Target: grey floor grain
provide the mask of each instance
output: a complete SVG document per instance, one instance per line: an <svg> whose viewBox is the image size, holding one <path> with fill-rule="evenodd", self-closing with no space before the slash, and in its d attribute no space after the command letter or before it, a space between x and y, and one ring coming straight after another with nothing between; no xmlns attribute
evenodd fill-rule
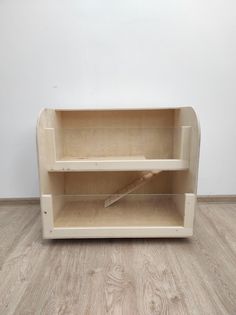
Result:
<svg viewBox="0 0 236 315"><path fill-rule="evenodd" d="M0 315L14 314L19 315L40 314L51 315L58 314L89 315L119 314L130 315L182 314L199 315L236 314L236 204L225 204L199 203L196 216L194 236L190 239L86 240L59 240L49 241L41 239L41 226L39 206L34 204L28 205L0 205Z"/></svg>

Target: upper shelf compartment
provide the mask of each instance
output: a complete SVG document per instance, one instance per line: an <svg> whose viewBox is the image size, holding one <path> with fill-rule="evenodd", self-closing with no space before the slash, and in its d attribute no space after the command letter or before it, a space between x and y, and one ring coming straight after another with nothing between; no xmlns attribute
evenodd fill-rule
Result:
<svg viewBox="0 0 236 315"><path fill-rule="evenodd" d="M189 165L189 154L191 138L191 126L187 126L183 125L175 126L174 119L175 110L131 110L87 111L50 111L50 115L46 123L41 130L45 154L45 164L48 171L88 171L99 170L103 171L126 170L181 170L188 169Z"/></svg>
<svg viewBox="0 0 236 315"><path fill-rule="evenodd" d="M45 138L48 145L48 150L47 163L49 171L108 170L153 170L157 169L164 170L180 170L188 168L188 163L189 143L191 127L184 126L179 128L88 128L66 129L57 130L53 128L45 128Z"/></svg>

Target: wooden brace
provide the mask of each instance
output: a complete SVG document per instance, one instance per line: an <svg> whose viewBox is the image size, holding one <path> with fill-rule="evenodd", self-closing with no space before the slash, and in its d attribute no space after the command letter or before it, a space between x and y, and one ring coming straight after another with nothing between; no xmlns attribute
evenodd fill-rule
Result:
<svg viewBox="0 0 236 315"><path fill-rule="evenodd" d="M155 175L161 172L160 170L155 170L157 171L150 171L146 172L139 178L135 180L114 194L110 195L105 201L105 202L104 206L107 207L111 205L125 196L130 193L137 189L143 185L148 181Z"/></svg>

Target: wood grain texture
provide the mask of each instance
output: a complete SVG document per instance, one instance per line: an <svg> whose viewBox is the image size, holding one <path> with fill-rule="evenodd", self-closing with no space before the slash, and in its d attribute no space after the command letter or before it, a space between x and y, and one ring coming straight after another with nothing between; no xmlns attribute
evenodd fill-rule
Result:
<svg viewBox="0 0 236 315"><path fill-rule="evenodd" d="M57 218L61 208L65 210L63 216L64 220L69 215L68 221L74 220L76 207L71 210L67 211L62 198L55 204L53 196L62 196L69 190L68 182L72 190L87 189L88 184L97 190L107 187L108 183L105 179L104 173L122 172L123 179L125 186L118 185L119 189L111 192L116 194L115 199L111 197L104 205L109 206L115 201L142 185L145 178L135 178L135 182L124 180L128 177L124 171L132 172L160 170L168 172L173 171L171 175L164 175L165 179L169 178L169 193L174 195L178 193L183 194L190 193L196 195L200 132L197 117L192 107L181 107L168 109L96 110L63 110L45 109L41 111L37 124L37 140L43 232L43 237L49 239L53 238L116 237L186 237L192 236L192 227L195 203L190 202L191 196L183 204L184 208L182 212L184 219L184 226L157 225L148 229L142 224L143 212L148 214L149 206L143 205L143 211L138 221L139 225L136 229L126 226L125 233L122 225L118 228L114 228L110 225L109 231L103 225L104 219L101 212L101 224L90 231L87 224L80 226L80 231L70 222L67 230L61 224L56 228L53 218ZM141 160L135 159L109 159L113 156L141 156L146 158ZM166 187L166 180L162 183L160 175L158 187L163 191ZM143 189L147 189L154 184L156 188L156 181L150 179ZM99 185L90 182L91 176L99 178ZM85 182L73 179L86 177ZM139 214L132 211L132 222L134 215L139 216ZM76 177L66 174L76 172ZM124 222L126 218L126 213L122 212ZM77 174L81 172L87 172L81 176ZM126 189L120 191L120 187L126 187ZM93 208L91 212L100 212ZM110 178L115 182L110 173ZM109 191L103 192L110 195ZM66 155L68 160L63 159ZM92 193L90 188L88 194Z"/></svg>
<svg viewBox="0 0 236 315"><path fill-rule="evenodd" d="M34 314L53 315L59 314L102 315L106 314L119 315L152 315L157 314L192 315L232 315L236 314L236 234L235 230L236 218L236 204L224 204L200 203L196 212L195 229L194 237L187 239L161 239L65 240L41 240L41 228L40 211L38 205L0 205L0 314L9 315L25 315Z"/></svg>
<svg viewBox="0 0 236 315"><path fill-rule="evenodd" d="M149 181L155 175L161 172L162 171L154 171L156 172L150 171L152 172L147 172L143 173L141 177L138 178L132 182L123 187L113 194L107 199L106 199L104 204L106 208L107 207L111 205L125 196L141 187Z"/></svg>
<svg viewBox="0 0 236 315"><path fill-rule="evenodd" d="M151 226L183 226L183 219L179 212L178 212L174 203L170 198L163 198L153 195L154 196L136 195L129 195L109 207L105 208L104 205L104 198L92 197L80 197L82 198L74 197L78 200L67 202L64 208L59 212L54 224L55 227L95 227L134 226L138 227Z"/></svg>

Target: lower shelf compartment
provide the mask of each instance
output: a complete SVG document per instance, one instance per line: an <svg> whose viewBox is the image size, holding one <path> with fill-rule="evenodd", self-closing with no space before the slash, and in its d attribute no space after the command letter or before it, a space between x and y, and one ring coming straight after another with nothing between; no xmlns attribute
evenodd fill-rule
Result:
<svg viewBox="0 0 236 315"><path fill-rule="evenodd" d="M77 200L72 200L74 201L67 200L62 210L60 211L55 219L54 227L98 227L127 226L183 226L183 219L181 215L177 210L172 198L158 197L154 195L129 195L106 208L104 206L104 201L107 196L88 196L76 197Z"/></svg>
<svg viewBox="0 0 236 315"><path fill-rule="evenodd" d="M72 196L62 195L58 196L46 195L41 196L44 233L44 238L68 238L119 237L186 237L192 235L192 225L195 201L195 194L169 195L137 194L129 194L108 207L105 207L105 201L111 195L90 195Z"/></svg>

